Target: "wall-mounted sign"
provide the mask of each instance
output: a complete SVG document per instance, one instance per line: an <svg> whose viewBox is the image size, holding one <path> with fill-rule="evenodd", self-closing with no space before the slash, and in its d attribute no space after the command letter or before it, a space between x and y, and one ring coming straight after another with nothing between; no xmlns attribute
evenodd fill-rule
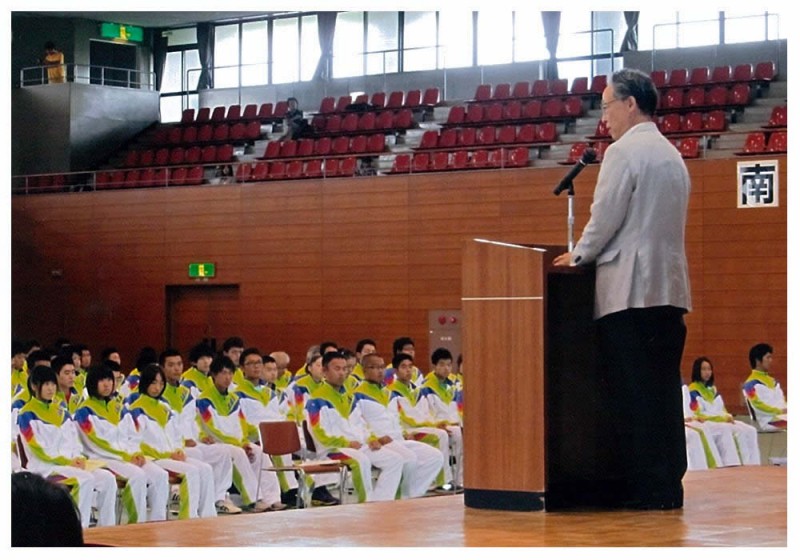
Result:
<svg viewBox="0 0 800 560"><path fill-rule="evenodd" d="M143 28L135 26L105 22L100 24L100 33L101 37L111 39L117 39L134 42L143 42Z"/></svg>
<svg viewBox="0 0 800 560"><path fill-rule="evenodd" d="M738 199L737 208L752 208L775 207L779 206L779 186L778 163L777 159L767 161L755 161L737 162Z"/></svg>
<svg viewBox="0 0 800 560"><path fill-rule="evenodd" d="M215 275L215 263L189 263L189 278L213 278Z"/></svg>

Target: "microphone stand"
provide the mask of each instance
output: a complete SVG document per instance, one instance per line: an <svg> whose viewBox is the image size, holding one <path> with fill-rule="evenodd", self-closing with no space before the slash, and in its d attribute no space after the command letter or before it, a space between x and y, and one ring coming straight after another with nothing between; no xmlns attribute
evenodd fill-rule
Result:
<svg viewBox="0 0 800 560"><path fill-rule="evenodd" d="M568 214L567 218L568 230L568 252L571 253L574 247L574 197L575 193L572 181L571 180L567 191L568 195Z"/></svg>

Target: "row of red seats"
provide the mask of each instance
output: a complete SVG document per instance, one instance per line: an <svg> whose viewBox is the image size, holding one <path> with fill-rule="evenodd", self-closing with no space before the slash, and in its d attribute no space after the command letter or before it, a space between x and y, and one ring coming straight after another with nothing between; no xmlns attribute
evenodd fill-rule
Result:
<svg viewBox="0 0 800 560"><path fill-rule="evenodd" d="M385 137L381 132L367 136L366 135L327 137L322 137L315 139L304 138L299 140L273 141L269 142L261 159L271 159L351 154L379 154L385 150Z"/></svg>
<svg viewBox="0 0 800 560"><path fill-rule="evenodd" d="M478 128L447 128L440 131L432 130L424 131L417 151L447 149L459 146L464 147L497 144L523 144L528 145L553 143L557 141L557 135L556 124L551 121L537 125L529 123L520 126L508 125L497 127L491 125Z"/></svg>
<svg viewBox="0 0 800 560"><path fill-rule="evenodd" d="M787 153L788 137L787 131L777 130L770 133L760 132L752 132L747 135L742 150L735 153L738 155L745 155L771 153Z"/></svg>
<svg viewBox="0 0 800 560"><path fill-rule="evenodd" d="M601 95L607 84L607 78L604 74L592 77L591 88L587 77L578 77L573 80L572 87L568 90L568 81L564 79L556 79L552 80L540 79L532 82L522 81L515 83L512 89L511 83L499 83L492 88L492 84L481 84L477 86L472 102L483 103L494 101L502 101L511 99L544 98L554 96L564 97L569 96Z"/></svg>
<svg viewBox="0 0 800 560"><path fill-rule="evenodd" d="M603 141L590 143L581 141L572 144L567 159L559 162L560 164L569 165L575 164L582 156L585 150L590 146L594 149L596 156L595 163L601 163L608 146L612 143ZM669 140L676 146L684 159L690 159L699 157L699 149L700 145L699 138L695 137L686 137Z"/></svg>
<svg viewBox="0 0 800 560"><path fill-rule="evenodd" d="M657 117L656 123L660 131L665 135L690 132L690 133L707 132L721 132L725 130L727 126L727 121L725 112L720 110L707 113L694 112L683 114L671 113Z"/></svg>
<svg viewBox="0 0 800 560"><path fill-rule="evenodd" d="M204 163L226 162L233 160L233 145L228 144L210 145L203 147L195 146L184 148L179 146L171 148L161 148L157 150L146 149L142 150L131 150L126 153L123 163L123 167L142 167Z"/></svg>
<svg viewBox="0 0 800 560"><path fill-rule="evenodd" d="M681 88L669 88L660 96L659 111L674 110L709 108L736 107L750 105L751 95L750 85L745 83L739 83L729 86L717 85L708 90L701 87L694 87L685 91Z"/></svg>
<svg viewBox="0 0 800 560"><path fill-rule="evenodd" d="M151 168L127 170L103 171L98 171L95 176L95 188L99 190L117 188L140 188L144 187L197 185L203 183L204 169L200 166L193 167L159 168Z"/></svg>
<svg viewBox="0 0 800 560"><path fill-rule="evenodd" d="M476 104L471 104L466 108L462 106L453 106L450 110L445 126L486 123L490 122L499 123L510 121L565 120L577 118L583 114L583 105L581 99L576 97L563 100L556 98L549 99L543 102L539 100L531 100L524 104L517 100L513 100L506 103L494 103L486 105Z"/></svg>
<svg viewBox="0 0 800 560"><path fill-rule="evenodd" d="M378 113L370 111L362 113L349 112L343 116L338 114L320 115L313 117L311 127L315 134L337 135L342 134L355 134L374 131L402 131L414 126L413 112L406 108L395 111L387 109Z"/></svg>
<svg viewBox="0 0 800 560"><path fill-rule="evenodd" d="M331 96L323 98L318 112L323 115L334 113L342 113L348 111L348 106L355 104L368 104L375 108L398 109L406 108L413 109L424 107L433 107L439 103L439 88L432 87L425 90L424 96L419 89L414 89L407 92L399 91L393 91L388 95L388 100L385 92L374 92L370 98L369 94L360 94L354 98L350 95L343 95L337 99Z"/></svg>
<svg viewBox="0 0 800 560"><path fill-rule="evenodd" d="M528 149L524 147L509 149L502 148L491 150L482 149L471 152L464 150L432 152L418 152L413 154L401 153L396 156L390 173L404 173L489 168L527 167L529 159Z"/></svg>
<svg viewBox="0 0 800 560"><path fill-rule="evenodd" d="M236 170L235 177L237 182L246 182L287 179L331 177L351 177L355 175L358 167L358 162L356 157L298 160L284 161L280 160L268 162L264 161L253 163L241 163Z"/></svg>
<svg viewBox="0 0 800 560"><path fill-rule="evenodd" d="M261 138L261 126L259 121L252 121L246 124L241 122L231 125L224 123L214 125L204 124L198 127L192 125L184 126L177 125L160 127L153 131L150 141L153 145L182 145L203 144L225 142L253 142Z"/></svg>
<svg viewBox="0 0 800 560"><path fill-rule="evenodd" d="M787 105L776 106L772 109L768 124L763 127L765 128L786 128L788 124Z"/></svg>
<svg viewBox="0 0 800 560"><path fill-rule="evenodd" d="M736 65L732 70L730 65L723 65L715 67L710 72L708 67L695 67L690 70L686 68L678 68L670 70L653 70L650 75L656 87L660 88L694 86L702 86L735 82L746 83L756 81L767 82L773 80L777 74L775 62L770 61L756 63L755 70L752 64L747 63Z"/></svg>
<svg viewBox="0 0 800 560"><path fill-rule="evenodd" d="M215 123L225 122L232 124L241 121L258 121L269 122L283 119L288 109L288 102L284 100L277 102L273 108L273 103L247 104L242 112L240 104L235 104L228 107L218 106L213 109L206 107L199 108L196 113L194 107L183 110L180 123L184 125L192 124Z"/></svg>

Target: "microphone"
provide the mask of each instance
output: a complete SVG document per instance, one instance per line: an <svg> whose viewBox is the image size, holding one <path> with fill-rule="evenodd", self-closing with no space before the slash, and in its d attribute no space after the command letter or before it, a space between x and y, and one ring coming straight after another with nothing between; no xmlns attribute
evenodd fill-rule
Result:
<svg viewBox="0 0 800 560"><path fill-rule="evenodd" d="M570 188L573 180L583 169L587 165L594 162L596 158L596 153L594 149L588 146L584 151L580 159L560 182L557 187L553 191L555 195L559 195L561 192Z"/></svg>

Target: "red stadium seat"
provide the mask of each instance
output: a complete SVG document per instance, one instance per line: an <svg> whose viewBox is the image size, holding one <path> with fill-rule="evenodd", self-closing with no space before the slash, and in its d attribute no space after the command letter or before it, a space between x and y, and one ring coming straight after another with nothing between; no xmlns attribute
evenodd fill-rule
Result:
<svg viewBox="0 0 800 560"><path fill-rule="evenodd" d="M334 114L328 116L326 120L325 127L325 132L329 134L337 134L341 128L342 118L339 114Z"/></svg>
<svg viewBox="0 0 800 560"><path fill-rule="evenodd" d="M536 142L536 134L535 125L531 123L527 123L520 126L517 132L515 139L516 143L532 143Z"/></svg>
<svg viewBox="0 0 800 560"><path fill-rule="evenodd" d="M540 117L542 112L542 102L539 100L531 100L524 105L522 110L523 118L530 119L536 119Z"/></svg>
<svg viewBox="0 0 800 560"><path fill-rule="evenodd" d="M655 70L650 73L652 81L657 88L662 88L668 86L668 79L666 70Z"/></svg>
<svg viewBox="0 0 800 560"><path fill-rule="evenodd" d="M359 119L358 117L357 129L363 131L370 131L376 129L376 115L373 111L369 111L360 115Z"/></svg>
<svg viewBox="0 0 800 560"><path fill-rule="evenodd" d="M422 105L427 106L436 106L439 102L439 88L437 87L426 88L422 100Z"/></svg>
<svg viewBox="0 0 800 560"><path fill-rule="evenodd" d="M607 86L607 75L595 75L592 79L590 90L593 93L601 95Z"/></svg>
<svg viewBox="0 0 800 560"><path fill-rule="evenodd" d="M775 131L770 134L768 142L767 141L766 151L770 152L781 153L787 152L787 131Z"/></svg>
<svg viewBox="0 0 800 560"><path fill-rule="evenodd" d="M289 178L298 178L302 177L303 173L303 161L299 160L293 160L288 163L286 170L286 176Z"/></svg>
<svg viewBox="0 0 800 560"><path fill-rule="evenodd" d="M195 108L187 108L182 111L181 121L180 119L181 124L190 124L194 122L195 114Z"/></svg>
<svg viewBox="0 0 800 560"><path fill-rule="evenodd" d="M281 100L275 104L272 116L275 118L284 118L288 110L288 102L285 100Z"/></svg>
<svg viewBox="0 0 800 560"><path fill-rule="evenodd" d="M380 133L376 133L368 136L367 141L367 146L366 150L370 153L382 153L385 148L385 138L384 134Z"/></svg>
<svg viewBox="0 0 800 560"><path fill-rule="evenodd" d="M598 122L594 135L590 138L605 138L610 137L610 135L607 122L601 118Z"/></svg>
<svg viewBox="0 0 800 560"><path fill-rule="evenodd" d="M384 108L386 101L386 96L385 92L377 92L373 93L370 103L374 108Z"/></svg>
<svg viewBox="0 0 800 560"><path fill-rule="evenodd" d="M385 106L388 109L397 109L401 108L403 104L404 92L402 91L394 91L389 94L389 96Z"/></svg>
<svg viewBox="0 0 800 560"><path fill-rule="evenodd" d="M748 63L744 63L736 66L733 71L732 77L732 81L739 82L748 82L752 80L753 76L753 72L752 65Z"/></svg>
<svg viewBox="0 0 800 560"><path fill-rule="evenodd" d="M765 62L761 62L756 65L754 72L754 78L757 80L766 81L770 81L774 79L776 75L776 64L772 61Z"/></svg>
<svg viewBox="0 0 800 560"><path fill-rule="evenodd" d="M344 117L341 122L340 130L343 132L355 132L358 128L359 114L352 112L348 112Z"/></svg>
<svg viewBox="0 0 800 560"><path fill-rule="evenodd" d="M512 144L515 142L516 134L516 127L512 125L506 125L499 128L497 132L496 142L499 144Z"/></svg>
<svg viewBox="0 0 800 560"><path fill-rule="evenodd" d="M354 153L358 154L363 153L367 151L367 139L366 135L356 135L351 138L350 143L349 149L349 153Z"/></svg>
<svg viewBox="0 0 800 560"><path fill-rule="evenodd" d="M335 112L342 112L346 111L348 105L352 104L352 97L349 95L343 95L338 98L335 107Z"/></svg>
<svg viewBox="0 0 800 560"><path fill-rule="evenodd" d="M211 109L208 107L201 107L198 111L195 120L196 123L205 123L211 120Z"/></svg>
<svg viewBox="0 0 800 560"><path fill-rule="evenodd" d="M484 168L488 166L488 150L476 150L472 155L470 159L469 166L473 168Z"/></svg>
<svg viewBox="0 0 800 560"><path fill-rule="evenodd" d="M257 115L259 119L269 119L273 117L273 103L263 103L260 107Z"/></svg>
<svg viewBox="0 0 800 560"><path fill-rule="evenodd" d="M560 99L556 98L552 98L546 100L542 105L542 116L549 118L557 118L561 116L564 109L564 103Z"/></svg>
<svg viewBox="0 0 800 560"><path fill-rule="evenodd" d="M676 113L670 113L663 116L661 130L664 134L668 134L680 132L681 128L681 118L680 114Z"/></svg>
<svg viewBox="0 0 800 560"><path fill-rule="evenodd" d="M226 111L224 106L218 106L213 109L211 116L211 121L219 123L225 121L225 111Z"/></svg>
<svg viewBox="0 0 800 560"><path fill-rule="evenodd" d="M484 109L483 105L476 104L472 104L468 107L464 122L467 123L479 123L483 120L484 116Z"/></svg>
<svg viewBox="0 0 800 560"><path fill-rule="evenodd" d="M483 120L489 122L494 122L499 121L503 119L503 105L499 103L493 103L486 106L484 112L484 116Z"/></svg>
<svg viewBox="0 0 800 560"><path fill-rule="evenodd" d="M137 169L133 169L126 172L124 180L124 187L129 188L135 188L141 186L141 170Z"/></svg>
<svg viewBox="0 0 800 560"><path fill-rule="evenodd" d="M234 176L236 182L245 182L250 181L253 170L252 164L248 163L243 163L237 166ZM260 161L259 164L266 166L266 164Z"/></svg>
<svg viewBox="0 0 800 560"><path fill-rule="evenodd" d="M705 100L705 105L710 107L719 106L723 106L727 104L728 94L728 90L725 86L719 85L713 87L706 93Z"/></svg>
<svg viewBox="0 0 800 560"><path fill-rule="evenodd" d="M362 105L368 103L369 98L369 94L364 93L362 94L357 95L353 103Z"/></svg>
<svg viewBox="0 0 800 560"><path fill-rule="evenodd" d="M751 99L750 94L750 86L746 83L738 83L733 85L729 93L729 103L736 105L748 105Z"/></svg>
<svg viewBox="0 0 800 560"><path fill-rule="evenodd" d="M684 106L690 107L701 106L705 105L705 91L703 87L693 87L688 90L685 96L684 101Z"/></svg>
<svg viewBox="0 0 800 560"><path fill-rule="evenodd" d="M413 115L411 109L405 108L400 110L395 114L392 122L392 126L396 129L401 130L405 130L413 126Z"/></svg>
<svg viewBox="0 0 800 560"><path fill-rule="evenodd" d="M529 151L527 147L518 147L508 151L507 156L506 166L511 167L526 167L529 162Z"/></svg>
<svg viewBox="0 0 800 560"><path fill-rule="evenodd" d="M308 157L312 155L314 150L314 140L309 138L303 138L298 141L298 145L296 153L297 157Z"/></svg>
<svg viewBox="0 0 800 560"><path fill-rule="evenodd" d="M210 142L213 138L214 128L209 124L204 124L199 128L197 138L197 142L203 143Z"/></svg>
<svg viewBox="0 0 800 560"><path fill-rule="evenodd" d="M583 104L581 98L577 97L568 97L564 102L563 107L563 111L564 115L572 117L578 117L582 116L583 112Z"/></svg>
<svg viewBox="0 0 800 560"><path fill-rule="evenodd" d="M585 142L577 142L572 144L569 153L567 157L566 162L571 164L579 161L583 155L585 151L589 146L589 144Z"/></svg>
<svg viewBox="0 0 800 560"><path fill-rule="evenodd" d="M683 158L688 159L697 158L699 155L699 141L697 137L686 137L681 139L679 144L678 149Z"/></svg>
<svg viewBox="0 0 800 560"><path fill-rule="evenodd" d="M209 145L203 147L201 151L201 163L209 163L217 161L217 147L213 145Z"/></svg>
<svg viewBox="0 0 800 560"><path fill-rule="evenodd" d="M469 153L465 150L460 150L453 152L450 164L451 169L464 169L468 167L469 163Z"/></svg>
<svg viewBox="0 0 800 560"><path fill-rule="evenodd" d="M330 154L332 141L330 137L321 137L316 139L314 143L314 148L313 155L324 156Z"/></svg>
<svg viewBox="0 0 800 560"><path fill-rule="evenodd" d="M663 97L663 107L671 109L677 108L681 108L683 105L683 90L679 88L672 88L667 90Z"/></svg>
<svg viewBox="0 0 800 560"><path fill-rule="evenodd" d="M500 100L505 100L511 97L511 87L509 83L500 83L495 86L493 94L491 99Z"/></svg>
<svg viewBox="0 0 800 560"><path fill-rule="evenodd" d="M451 125L457 124L461 124L465 119L465 108L462 106L452 106L448 114L447 123Z"/></svg>
<svg viewBox="0 0 800 560"><path fill-rule="evenodd" d="M139 154L139 160L138 164L142 167L147 167L152 165L154 161L154 151L149 149L145 149L147 150L142 150Z"/></svg>
<svg viewBox="0 0 800 560"><path fill-rule="evenodd" d="M706 116L704 127L708 131L721 131L725 130L727 125L725 112L721 110L709 112Z"/></svg>
<svg viewBox="0 0 800 560"><path fill-rule="evenodd" d="M182 134L181 143L186 144L192 144L197 141L198 131L197 127L193 126L188 126L183 129Z"/></svg>
<svg viewBox="0 0 800 560"><path fill-rule="evenodd" d="M536 80L532 83L530 95L536 97L543 97L548 95L549 91L549 80L540 79Z"/></svg>
<svg viewBox="0 0 800 560"><path fill-rule="evenodd" d="M220 162L227 162L233 159L233 144L224 144L217 147L216 156L216 160Z"/></svg>
<svg viewBox="0 0 800 560"><path fill-rule="evenodd" d="M440 171L445 170L449 168L449 152L439 151L441 152L433 152L430 164L430 169L434 171Z"/></svg>
<svg viewBox="0 0 800 560"><path fill-rule="evenodd" d="M349 149L349 138L345 136L338 136L333 138L331 149L331 154L339 155L348 153Z"/></svg>
<svg viewBox="0 0 800 560"><path fill-rule="evenodd" d="M788 127L787 105L781 106L776 106L772 109L768 124L769 127Z"/></svg>
<svg viewBox="0 0 800 560"><path fill-rule="evenodd" d="M324 114L331 113L335 111L335 98L331 96L327 96L322 99L320 104L319 113Z"/></svg>
<svg viewBox="0 0 800 560"><path fill-rule="evenodd" d="M438 140L438 147L443 148L451 148L457 145L457 130L454 128L449 128L445 129L441 129Z"/></svg>
<svg viewBox="0 0 800 560"><path fill-rule="evenodd" d="M494 144L496 140L496 130L495 126L484 126L479 129L477 133L477 141L479 145L487 145Z"/></svg>
<svg viewBox="0 0 800 560"><path fill-rule="evenodd" d="M226 141L229 137L229 125L225 123L221 123L214 127L213 136L214 141L220 142L221 141Z"/></svg>
<svg viewBox="0 0 800 560"><path fill-rule="evenodd" d="M202 152L201 148L198 146L192 146L186 149L184 161L188 164L195 164L201 162Z"/></svg>
<svg viewBox="0 0 800 560"><path fill-rule="evenodd" d="M167 144L180 144L182 140L182 136L183 132L182 128L178 126L175 126L168 130L167 139Z"/></svg>
<svg viewBox="0 0 800 560"><path fill-rule="evenodd" d="M169 181L169 185L173 185L180 186L185 184L187 177L188 170L184 167L171 169Z"/></svg>
<svg viewBox="0 0 800 560"><path fill-rule="evenodd" d="M375 129L380 130L387 131L393 129L394 114L392 110L385 110L378 113L376 117L375 124Z"/></svg>
<svg viewBox="0 0 800 560"><path fill-rule="evenodd" d="M304 176L310 178L316 178L322 176L322 160L318 159L314 159L306 162L304 170Z"/></svg>
<svg viewBox="0 0 800 560"><path fill-rule="evenodd" d="M727 82L731 80L731 69L730 65L724 65L722 66L718 66L714 68L711 74L710 81L712 83L723 83Z"/></svg>
<svg viewBox="0 0 800 560"><path fill-rule="evenodd" d="M347 157L342 159L340 163L339 170L339 176L351 177L355 175L358 163L357 158L353 157Z"/></svg>
<svg viewBox="0 0 800 560"><path fill-rule="evenodd" d="M419 152L415 153L412 159L412 170L415 172L422 172L427 171L430 164L430 155L426 152Z"/></svg>
<svg viewBox="0 0 800 560"><path fill-rule="evenodd" d="M200 166L193 166L188 169L187 176L185 182L186 185L195 185L202 184L204 180L204 169Z"/></svg>
<svg viewBox="0 0 800 560"><path fill-rule="evenodd" d="M522 106L519 100L513 99L515 100L508 101L503 107L503 111L502 118L508 120L516 120L521 118L522 114Z"/></svg>
<svg viewBox="0 0 800 560"><path fill-rule="evenodd" d="M135 167L139 165L139 152L136 150L129 150L125 155L123 165L126 167Z"/></svg>
<svg viewBox="0 0 800 560"><path fill-rule="evenodd" d="M707 84L709 80L709 69L706 67L696 67L691 70L689 77L688 84L694 86L703 86Z"/></svg>
<svg viewBox="0 0 800 560"><path fill-rule="evenodd" d="M411 166L411 155L407 153L400 153L395 156L392 167L392 173L406 173L410 172Z"/></svg>
<svg viewBox="0 0 800 560"><path fill-rule="evenodd" d="M423 134L419 146L420 149L433 149L437 147L439 133L435 130L426 130Z"/></svg>
<svg viewBox="0 0 800 560"><path fill-rule="evenodd" d="M254 141L261 138L261 127L260 122L256 121L251 121L246 124L245 133L245 139Z"/></svg>
<svg viewBox="0 0 800 560"><path fill-rule="evenodd" d="M227 112L225 118L226 121L233 122L239 121L241 118L241 106L238 104L233 104L228 107Z"/></svg>
<svg viewBox="0 0 800 560"><path fill-rule="evenodd" d="M685 68L675 68L670 72L668 82L668 87L682 87L686 85L688 81L688 70Z"/></svg>
<svg viewBox="0 0 800 560"><path fill-rule="evenodd" d="M265 181L268 179L269 171L269 163L262 161L256 163L252 170L252 174L248 180L253 181Z"/></svg>
<svg viewBox="0 0 800 560"><path fill-rule="evenodd" d="M553 122L545 122L538 125L537 130L537 141L542 142L555 142L557 139L557 133L556 124Z"/></svg>
<svg viewBox="0 0 800 560"><path fill-rule="evenodd" d="M152 186L157 187L164 187L168 185L168 181L169 175L167 168L159 168L155 170L152 181Z"/></svg>
<svg viewBox="0 0 800 560"><path fill-rule="evenodd" d="M229 134L230 140L235 141L239 141L244 140L246 131L246 125L241 122L237 122L231 126L229 130Z"/></svg>
<svg viewBox="0 0 800 560"><path fill-rule="evenodd" d="M155 169L151 168L147 168L142 170L138 180L138 187L151 187L155 186Z"/></svg>
<svg viewBox="0 0 800 560"><path fill-rule="evenodd" d="M242 120L253 120L257 118L258 114L258 104L247 104L244 109L242 116Z"/></svg>
<svg viewBox="0 0 800 560"><path fill-rule="evenodd" d="M589 86L588 77L578 77L573 80L572 85L569 92L573 95L584 95L589 93Z"/></svg>
<svg viewBox="0 0 800 560"><path fill-rule="evenodd" d="M551 95L556 95L563 96L568 94L568 81L565 79L556 79L549 82L549 89L548 93Z"/></svg>
<svg viewBox="0 0 800 560"><path fill-rule="evenodd" d="M419 89L412 89L407 92L405 97L403 106L408 108L412 108L420 106L421 97L421 93Z"/></svg>
<svg viewBox="0 0 800 560"><path fill-rule="evenodd" d="M285 178L286 174L286 162L280 160L274 161L269 163L269 169L267 175L267 179L271 180L276 179L281 179Z"/></svg>
<svg viewBox="0 0 800 560"><path fill-rule="evenodd" d="M488 158L488 167L504 167L504 149L495 149L489 151Z"/></svg>
<svg viewBox="0 0 800 560"><path fill-rule="evenodd" d="M488 101L491 97L492 92L490 84L479 84L476 89L474 99L477 101Z"/></svg>
<svg viewBox="0 0 800 560"><path fill-rule="evenodd" d="M692 112L684 115L682 123L681 130L685 132L701 132L704 128L703 115L698 112Z"/></svg>
<svg viewBox="0 0 800 560"><path fill-rule="evenodd" d="M170 156L170 150L167 148L161 148L155 152L155 157L154 161L155 165L159 166L163 166L168 164Z"/></svg>
<svg viewBox="0 0 800 560"><path fill-rule="evenodd" d="M600 142L596 142L593 147L595 151L597 162L601 162L608 147L610 146L610 142L602 141Z"/></svg>
<svg viewBox="0 0 800 560"><path fill-rule="evenodd" d="M512 97L517 98L525 98L530 96L530 83L526 81L521 81L516 83L515 82L512 92Z"/></svg>
<svg viewBox="0 0 800 560"><path fill-rule="evenodd" d="M477 132L475 128L461 128L458 133L458 146L471 146L476 145L476 132Z"/></svg>
<svg viewBox="0 0 800 560"><path fill-rule="evenodd" d="M152 134L151 140L151 144L156 146L163 145L168 143L168 139L169 131L171 127L161 127L155 129Z"/></svg>
<svg viewBox="0 0 800 560"><path fill-rule="evenodd" d="M766 151L766 142L764 132L751 132L746 137L742 152L747 153L762 153Z"/></svg>
<svg viewBox="0 0 800 560"><path fill-rule="evenodd" d="M281 144L279 156L282 158L292 158L296 156L297 152L297 141L293 140L284 140Z"/></svg>
<svg viewBox="0 0 800 560"><path fill-rule="evenodd" d="M279 140L271 140L266 146L263 156L264 159L271 159L275 158L280 157L281 143Z"/></svg>

